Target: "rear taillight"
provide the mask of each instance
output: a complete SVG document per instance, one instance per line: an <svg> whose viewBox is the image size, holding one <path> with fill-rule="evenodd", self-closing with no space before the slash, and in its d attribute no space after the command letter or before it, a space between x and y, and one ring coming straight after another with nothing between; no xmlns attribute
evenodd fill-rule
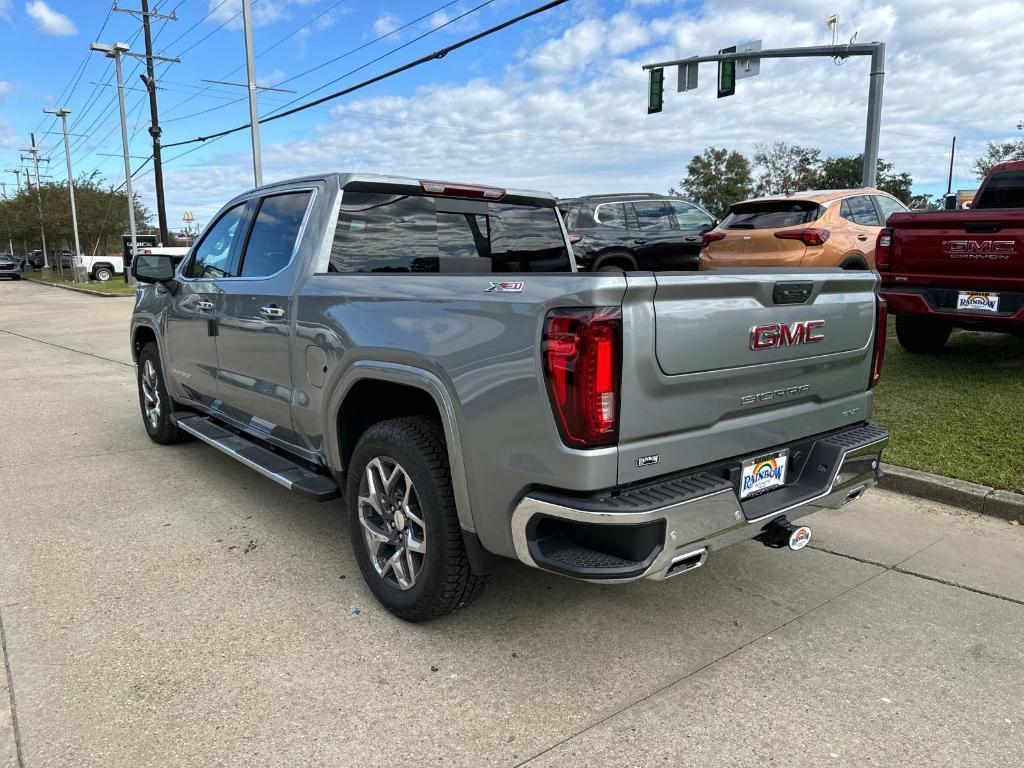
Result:
<svg viewBox="0 0 1024 768"><path fill-rule="evenodd" d="M829 230L814 228L808 228L804 229L788 230L775 232L774 236L779 239L786 239L799 240L808 246L814 246L823 245L829 238L830 234Z"/></svg>
<svg viewBox="0 0 1024 768"><path fill-rule="evenodd" d="M877 271L888 271L892 265L892 228L882 228L879 232L876 241L875 250L874 254L876 267Z"/></svg>
<svg viewBox="0 0 1024 768"><path fill-rule="evenodd" d="M576 233L570 233L569 238L570 244L575 244L579 243L582 239L583 235Z"/></svg>
<svg viewBox="0 0 1024 768"><path fill-rule="evenodd" d="M887 304L884 298L879 296L876 300L876 326L869 388L873 388L879 381L883 365L887 332Z"/></svg>
<svg viewBox="0 0 1024 768"><path fill-rule="evenodd" d="M621 310L617 307L565 308L550 311L545 319L542 352L547 388L562 437L567 445L578 448L589 448L612 444L617 441L621 355Z"/></svg>
<svg viewBox="0 0 1024 768"><path fill-rule="evenodd" d="M701 247L702 250L706 249L710 243L722 240L726 237L725 233L712 231L711 232L707 232L702 236Z"/></svg>

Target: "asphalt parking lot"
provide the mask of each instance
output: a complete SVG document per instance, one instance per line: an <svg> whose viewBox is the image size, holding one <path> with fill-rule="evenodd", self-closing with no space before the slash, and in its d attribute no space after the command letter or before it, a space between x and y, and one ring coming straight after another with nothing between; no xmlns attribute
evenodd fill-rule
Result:
<svg viewBox="0 0 1024 768"><path fill-rule="evenodd" d="M807 518L815 531L813 547L796 555L746 543L721 553L700 570L673 581L613 587L577 583L509 562L501 566L479 603L448 618L424 625L406 625L379 608L359 578L338 504L310 504L202 444L156 447L142 430L127 335L131 298L98 298L22 282L0 285L0 618L5 668L0 679L0 767L85 766L573 766L1020 766L1024 740L1024 527L877 490L852 507Z"/></svg>

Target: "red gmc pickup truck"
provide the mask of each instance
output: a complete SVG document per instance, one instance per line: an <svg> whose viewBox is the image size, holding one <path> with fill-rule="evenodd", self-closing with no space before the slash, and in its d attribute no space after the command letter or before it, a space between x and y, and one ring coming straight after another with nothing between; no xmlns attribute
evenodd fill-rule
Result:
<svg viewBox="0 0 1024 768"><path fill-rule="evenodd" d="M972 210L893 213L877 237L875 259L889 313L896 315L896 333L902 346L910 352L933 353L942 348L954 327L976 330L1024 334L1024 162L1011 162L995 166L978 189Z"/></svg>

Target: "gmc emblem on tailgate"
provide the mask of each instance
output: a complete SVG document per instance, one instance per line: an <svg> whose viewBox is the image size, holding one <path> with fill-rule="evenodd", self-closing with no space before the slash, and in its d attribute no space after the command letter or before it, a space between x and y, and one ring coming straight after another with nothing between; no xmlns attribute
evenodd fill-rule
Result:
<svg viewBox="0 0 1024 768"><path fill-rule="evenodd" d="M1008 260L1015 252L1015 240L949 240L943 241L943 250L953 259L975 259Z"/></svg>
<svg viewBox="0 0 1024 768"><path fill-rule="evenodd" d="M778 323L756 326L751 329L751 339L750 346L752 350L756 350L821 342L825 338L822 333L814 333L825 326L825 320L812 320L810 321L800 321L790 324L784 324Z"/></svg>

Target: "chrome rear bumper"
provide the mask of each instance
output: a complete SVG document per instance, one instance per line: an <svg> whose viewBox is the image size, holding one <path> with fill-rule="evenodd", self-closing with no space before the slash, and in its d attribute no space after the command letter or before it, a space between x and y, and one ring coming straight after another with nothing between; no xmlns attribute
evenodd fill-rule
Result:
<svg viewBox="0 0 1024 768"><path fill-rule="evenodd" d="M828 465L817 462L813 452L798 477L784 488L741 504L734 485L722 478L699 474L679 476L668 481L674 488L686 486L687 498L635 512L600 504L587 504L587 500L538 492L522 498L512 514L512 534L517 556L525 564L582 579L605 582L626 582L643 578L664 579L702 566L710 552L757 536L773 521L784 516L792 520L824 508L838 509L855 500L880 477L881 454L888 442L888 432L874 425L865 425L824 437L813 444L812 451L827 450L834 457ZM606 555L607 568L588 565L602 562L602 552L593 550L593 536L583 535L591 541L591 550L581 546L572 552L572 531L589 531L588 526L616 526L612 539L663 523L660 544L643 558ZM545 552L541 525L556 531L563 520L563 528L570 529L566 542L557 544L557 553Z"/></svg>

